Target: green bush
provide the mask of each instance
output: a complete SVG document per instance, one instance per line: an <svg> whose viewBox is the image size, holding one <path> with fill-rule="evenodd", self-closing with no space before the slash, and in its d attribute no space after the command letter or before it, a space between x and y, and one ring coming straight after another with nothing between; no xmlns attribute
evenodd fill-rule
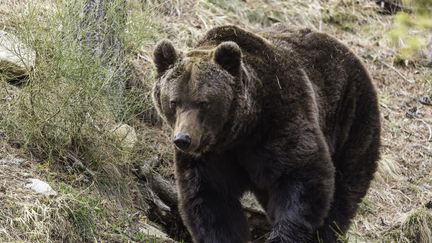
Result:
<svg viewBox="0 0 432 243"><path fill-rule="evenodd" d="M33 154L40 158L56 162L70 161L71 154L83 161L86 165L97 170L107 164L112 165L128 163L126 154L134 151L123 149L113 137L111 131L116 124L133 122L138 112L151 108L149 92L150 73L142 80L135 75L131 60L135 58L135 54L141 52L143 45L158 38L158 25L153 20L154 14L151 7L140 1L129 1L126 7L127 17L119 10L123 1L113 0L106 8L106 22L102 24L94 19L86 22L83 12L85 0L81 0L65 1L34 1L26 6L25 11L16 16L15 34L25 43L36 51L37 55L35 67L29 71L29 79L19 92L18 97L8 104L0 103L0 125L10 140L16 141ZM122 51L106 44L107 49L100 51L97 42L88 41L88 36L103 39L115 37ZM126 89L126 82L136 78L141 85Z"/></svg>

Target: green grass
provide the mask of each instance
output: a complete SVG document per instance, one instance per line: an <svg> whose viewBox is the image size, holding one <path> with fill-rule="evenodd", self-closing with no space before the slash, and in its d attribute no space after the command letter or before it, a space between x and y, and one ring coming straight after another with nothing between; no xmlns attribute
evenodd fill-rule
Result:
<svg viewBox="0 0 432 243"><path fill-rule="evenodd" d="M360 203L359 205L358 214L363 215L370 214L375 212L375 208L374 204L369 198L365 197Z"/></svg>
<svg viewBox="0 0 432 243"><path fill-rule="evenodd" d="M388 106L390 104L391 100L391 95L386 92L381 92L378 96L378 100L380 105L384 106Z"/></svg>
<svg viewBox="0 0 432 243"><path fill-rule="evenodd" d="M97 228L104 224L102 224L97 220L105 219L109 213L106 206L104 205L102 200L94 195L89 194L88 190L79 191L64 183L60 183L58 186L59 193L62 195L66 195L66 201L62 203L61 211L63 215L71 224L73 231L71 235L76 236L77 240L90 240L96 236Z"/></svg>

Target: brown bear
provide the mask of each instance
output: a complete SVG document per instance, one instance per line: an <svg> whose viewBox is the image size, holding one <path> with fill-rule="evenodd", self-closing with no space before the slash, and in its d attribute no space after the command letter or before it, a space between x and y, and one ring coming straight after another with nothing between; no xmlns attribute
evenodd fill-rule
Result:
<svg viewBox="0 0 432 243"><path fill-rule="evenodd" d="M375 88L363 64L347 47L332 37L306 29L296 30L277 28L259 33L250 32L235 26L222 26L211 29L198 43L195 48L187 52L180 52L167 40L160 41L154 51L154 60L157 70L157 78L153 91L154 104L163 120L172 128L175 147L176 178L178 187L179 206L183 221L196 243L241 243L250 241L248 226L239 199L245 191L252 191L266 212L272 227L267 242L336 242L339 235L345 234L361 200L365 195L376 170L380 141L380 119Z"/></svg>

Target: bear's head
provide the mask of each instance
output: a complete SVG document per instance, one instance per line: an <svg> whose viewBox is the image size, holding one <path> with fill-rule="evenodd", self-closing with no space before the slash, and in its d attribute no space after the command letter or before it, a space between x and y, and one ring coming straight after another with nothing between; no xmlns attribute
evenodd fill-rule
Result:
<svg viewBox="0 0 432 243"><path fill-rule="evenodd" d="M157 80L153 89L153 100L159 114L172 129L172 140L177 149L192 155L200 155L208 151L218 143L223 143L225 139L222 134L227 134L226 130L230 130L229 124L236 101L236 84L241 79L242 67L242 53L240 48L236 43L228 41L212 47L197 49L184 53L178 52L169 40L162 40L157 45L154 51L154 61L157 71Z"/></svg>

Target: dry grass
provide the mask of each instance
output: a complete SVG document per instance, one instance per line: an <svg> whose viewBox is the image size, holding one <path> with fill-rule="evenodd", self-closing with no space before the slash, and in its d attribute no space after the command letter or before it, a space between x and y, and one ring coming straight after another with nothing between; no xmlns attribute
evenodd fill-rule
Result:
<svg viewBox="0 0 432 243"><path fill-rule="evenodd" d="M0 242L140 242L160 242L159 233L154 231L143 211L126 207L116 202L116 198L111 198L104 194L93 184L89 184L84 187L73 187L67 183L59 181L57 173L51 170L47 164L41 164L26 158L22 150L13 148L0 138L0 202ZM37 178L48 182L59 195L47 197L36 193L25 186L29 178ZM7 161L19 161L19 164L7 163Z"/></svg>
<svg viewBox="0 0 432 243"><path fill-rule="evenodd" d="M420 55L401 65L397 49L390 45L388 34L393 25L393 16L378 15L373 1L362 0L328 1L311 0L307 1L284 1L272 0L260 1L250 0L246 1L180 0L175 1L153 0L148 1L158 23L162 27L158 35L170 38L179 48L184 49L193 45L208 29L221 24L236 24L251 29L266 27L276 22L281 22L292 25L303 26L330 33L349 46L365 63L373 78L378 89L382 118L382 157L376 177L368 194L361 205L359 213L355 219L350 232L350 242L431 242L432 210L424 207L432 198L432 107L418 103L421 96L432 96L432 70L424 66ZM139 161L143 158L162 156L164 161L172 161L172 156L166 131L134 122L139 138L138 153L131 156L131 161ZM153 67L151 63L152 48L156 40L152 41L138 42L136 38L129 38L131 45L129 58L139 75L148 77ZM172 177L172 171L169 164L159 170ZM0 4L0 17L12 12ZM418 113L409 119L406 114L415 107ZM0 26L8 22L8 19L0 18ZM146 87L150 86L151 79L146 79ZM18 4L18 1L7 0L7 3ZM139 20L140 12L135 12L135 18ZM4 103L11 107L10 101ZM36 170L28 173L38 173Z"/></svg>
<svg viewBox="0 0 432 243"><path fill-rule="evenodd" d="M50 199L43 196L39 196L25 186L27 179L41 176L35 168L31 161L23 160L22 164L14 164L0 163L0 198L2 202L0 209L0 241L18 241L49 242L53 241L53 232L55 232L55 238L58 240L69 238L79 240L80 235L79 228L65 217L67 211L72 212L72 209L75 205L70 195L66 194ZM2 141L0 141L0 158L6 160L11 159L15 159L19 151L11 148ZM81 221L87 221L92 220L91 215L77 215ZM89 211L98 209L88 207Z"/></svg>

